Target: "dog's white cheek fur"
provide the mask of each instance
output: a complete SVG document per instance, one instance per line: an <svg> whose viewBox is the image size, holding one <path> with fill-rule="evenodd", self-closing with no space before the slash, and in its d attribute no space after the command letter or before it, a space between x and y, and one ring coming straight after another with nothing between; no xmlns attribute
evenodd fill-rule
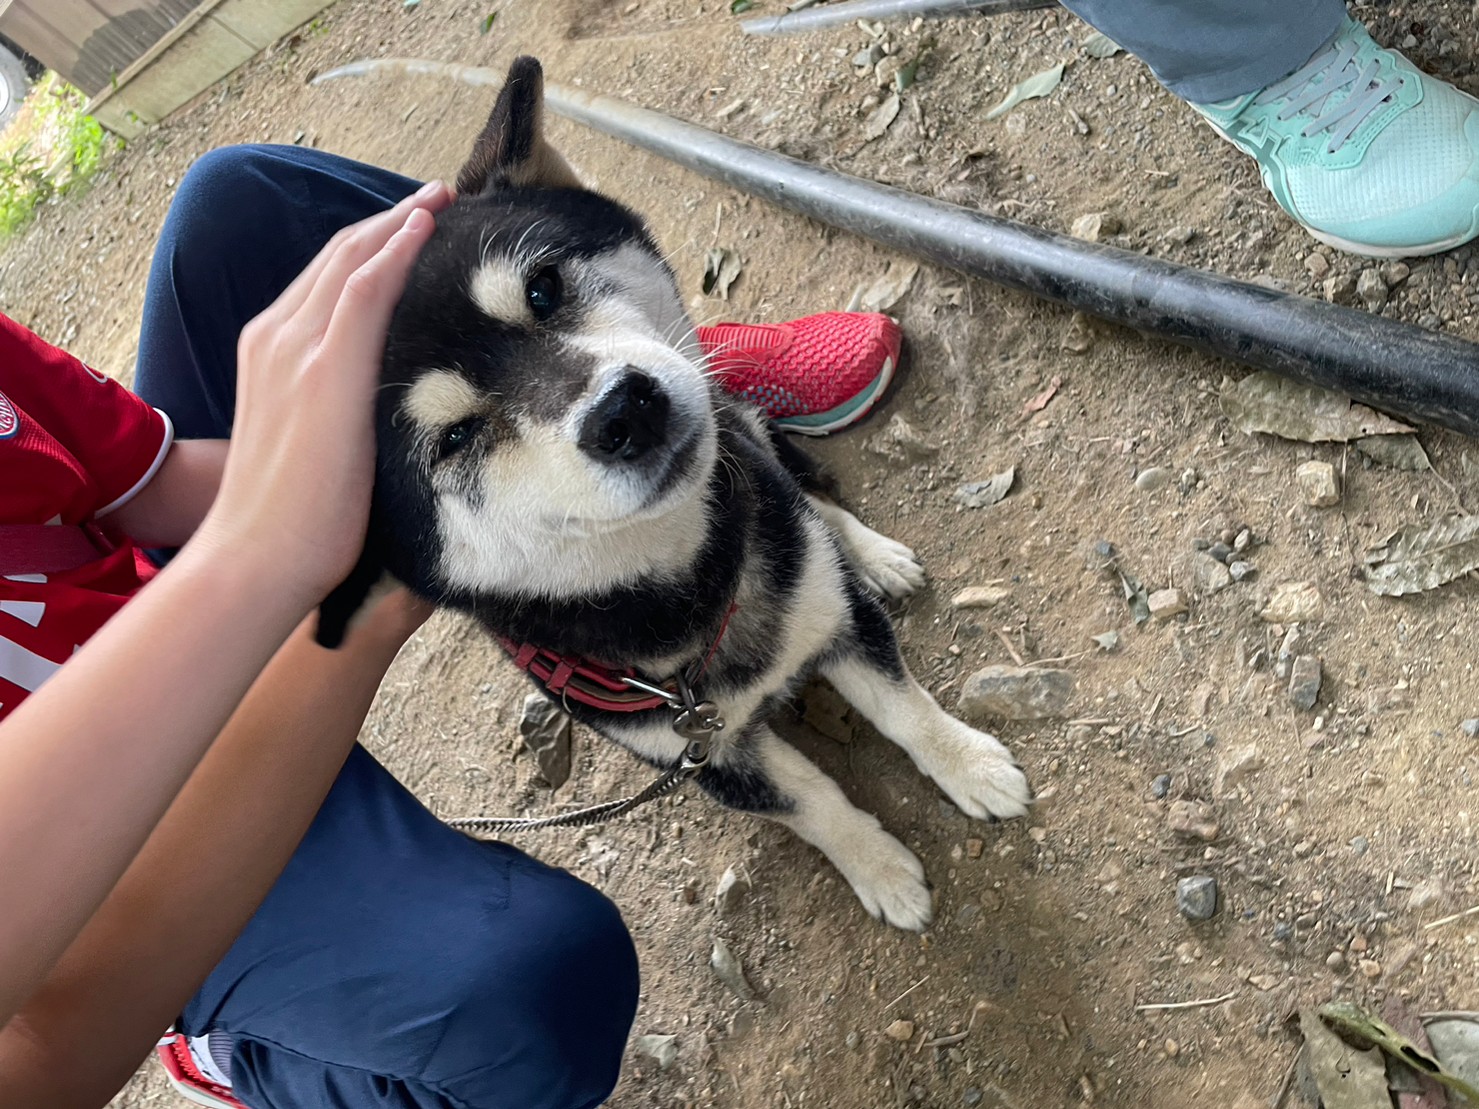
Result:
<svg viewBox="0 0 1479 1109"><path fill-rule="evenodd" d="M562 597L591 595L644 576L675 576L691 565L704 536L705 510L700 486L691 487L659 517L623 519L621 513L634 511L645 492L644 488L616 489L569 439L552 428L530 427L514 442L495 450L480 471L481 497L469 499L453 489L439 491L437 514L442 553L440 570L446 582L460 588L522 596Z"/></svg>

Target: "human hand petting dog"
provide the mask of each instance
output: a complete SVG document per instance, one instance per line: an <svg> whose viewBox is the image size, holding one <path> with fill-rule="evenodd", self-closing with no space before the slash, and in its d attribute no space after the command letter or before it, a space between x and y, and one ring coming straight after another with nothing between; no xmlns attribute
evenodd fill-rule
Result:
<svg viewBox="0 0 1479 1109"><path fill-rule="evenodd" d="M373 480L375 392L388 324L416 259L435 227L434 215L451 204L451 191L442 182L432 182L388 211L340 231L274 303L243 330L238 348L237 411L220 491L196 539L236 555L251 550L270 557L285 588L295 588L304 611L316 603L349 572L364 542Z"/></svg>

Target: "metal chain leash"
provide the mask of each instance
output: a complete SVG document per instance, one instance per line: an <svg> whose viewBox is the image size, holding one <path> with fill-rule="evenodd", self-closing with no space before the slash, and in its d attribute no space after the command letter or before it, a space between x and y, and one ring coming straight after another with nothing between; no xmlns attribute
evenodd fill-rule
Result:
<svg viewBox="0 0 1479 1109"><path fill-rule="evenodd" d="M629 686L662 697L674 714L672 725L674 731L689 742L680 761L642 791L629 797L612 800L567 813L543 818L493 817L461 818L447 821L449 826L469 833L514 832L556 827L584 827L606 823L669 793L701 771L709 760L714 735L722 730L725 723L715 703L698 700L688 680L682 674L676 679L677 693L630 677L623 679Z"/></svg>

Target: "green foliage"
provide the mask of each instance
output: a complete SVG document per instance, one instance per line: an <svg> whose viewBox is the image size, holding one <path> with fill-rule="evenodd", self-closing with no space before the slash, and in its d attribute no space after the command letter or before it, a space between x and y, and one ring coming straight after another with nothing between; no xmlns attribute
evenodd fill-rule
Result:
<svg viewBox="0 0 1479 1109"><path fill-rule="evenodd" d="M8 236L26 224L42 204L82 188L99 167L109 150L122 144L109 138L97 121L84 113L85 100L81 93L49 73L33 89L24 106L0 136L0 239Z"/></svg>

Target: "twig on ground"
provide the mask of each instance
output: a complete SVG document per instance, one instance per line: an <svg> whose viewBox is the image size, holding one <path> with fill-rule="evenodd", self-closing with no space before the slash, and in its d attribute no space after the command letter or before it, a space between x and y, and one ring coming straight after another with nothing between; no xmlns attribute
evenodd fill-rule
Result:
<svg viewBox="0 0 1479 1109"><path fill-rule="evenodd" d="M1423 930L1427 931L1472 916L1479 915L1479 904L1460 912L1451 915L1428 923L1423 926Z"/></svg>
<svg viewBox="0 0 1479 1109"><path fill-rule="evenodd" d="M890 1009L900 1001L929 980L930 976L926 976L907 989L887 1005L885 1008Z"/></svg>
<svg viewBox="0 0 1479 1109"><path fill-rule="evenodd" d="M1024 666L1024 661L1022 656L1017 650L1006 633L999 629L995 632L1018 667Z"/></svg>
<svg viewBox="0 0 1479 1109"><path fill-rule="evenodd" d="M1236 991L1217 997L1200 999L1190 1001L1169 1003L1152 1003L1138 1004L1134 1007L1137 1012L1178 1010L1212 1006L1232 1000L1236 995Z"/></svg>

